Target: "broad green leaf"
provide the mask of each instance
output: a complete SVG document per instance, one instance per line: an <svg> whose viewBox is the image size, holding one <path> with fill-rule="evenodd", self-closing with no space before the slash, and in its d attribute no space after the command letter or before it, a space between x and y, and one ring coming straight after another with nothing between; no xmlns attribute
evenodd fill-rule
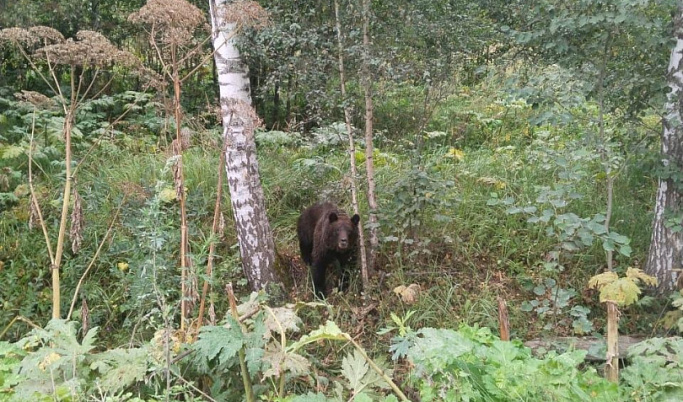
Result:
<svg viewBox="0 0 683 402"><path fill-rule="evenodd" d="M359 351L354 349L353 353L348 354L343 358L341 367L342 369L341 373L348 379L352 390L356 393L363 389L365 386L363 379L368 372L369 368L368 364Z"/></svg>
<svg viewBox="0 0 683 402"><path fill-rule="evenodd" d="M601 235L607 233L607 229L605 228L604 224L599 223L594 221L590 221L588 224L589 229L596 235Z"/></svg>
<svg viewBox="0 0 683 402"><path fill-rule="evenodd" d="M374 400L364 392L362 392L355 395L354 401L361 402L373 402Z"/></svg>
<svg viewBox="0 0 683 402"><path fill-rule="evenodd" d="M293 351L297 350L303 346L310 343L316 342L320 340L347 340L348 335L342 332L336 324L332 321L328 320L325 325L321 325L318 329L311 332L310 334L302 336L300 340L292 344L288 347L288 351Z"/></svg>
<svg viewBox="0 0 683 402"><path fill-rule="evenodd" d="M637 282L637 281L641 281L647 285L652 286L657 286L657 278L646 274L642 270L635 268L629 267L626 273L626 277L630 278Z"/></svg>
<svg viewBox="0 0 683 402"><path fill-rule="evenodd" d="M162 189L159 194L159 198L162 202L166 203L170 203L176 200L177 199L177 195L176 190L170 187L165 187L167 188Z"/></svg>
<svg viewBox="0 0 683 402"><path fill-rule="evenodd" d="M605 302L609 301L617 303L620 306L627 306L637 301L639 294L640 296L641 291L635 283L630 278L619 278L619 279L604 286L600 292L600 301Z"/></svg>
<svg viewBox="0 0 683 402"><path fill-rule="evenodd" d="M628 257L631 255L632 249L629 245L622 245L624 246L620 246L618 251L619 251L620 254L625 256Z"/></svg>
<svg viewBox="0 0 683 402"><path fill-rule="evenodd" d="M279 377L286 372L288 372L296 377L310 373L310 362L304 357L296 353L283 351L277 343L271 343L266 346L263 356L263 360L269 364L271 367L262 373L265 378L276 376L274 377Z"/></svg>
<svg viewBox="0 0 683 402"><path fill-rule="evenodd" d="M191 347L197 351L197 356L211 361L216 357L221 364L235 357L244 344L244 337L240 325L233 319L229 319L230 327L220 326L205 326L201 328L198 339Z"/></svg>
<svg viewBox="0 0 683 402"><path fill-rule="evenodd" d="M614 243L610 240L609 239L604 241L603 241L602 245L604 250L607 251L614 251L615 249Z"/></svg>
<svg viewBox="0 0 683 402"><path fill-rule="evenodd" d="M266 307L267 313L265 323L269 331L280 333L281 330L295 332L299 332L299 325L301 324L301 320L292 308L284 307L270 308Z"/></svg>
<svg viewBox="0 0 683 402"><path fill-rule="evenodd" d="M589 288L598 289L602 288L602 287L615 281L618 279L618 275L614 272L609 271L611 272L607 272L593 276L589 281L588 286Z"/></svg>
<svg viewBox="0 0 683 402"><path fill-rule="evenodd" d="M145 348L135 348L131 349L112 349L94 356L95 361L89 366L94 370L99 371L98 381L98 385L104 392L111 393L115 393L139 381L143 381L148 369L148 361L149 351Z"/></svg>
<svg viewBox="0 0 683 402"><path fill-rule="evenodd" d="M338 400L336 399L327 398L324 394L320 393L315 393L310 392L304 395L298 395L294 396L291 400L287 398L287 401L296 402L338 402Z"/></svg>
<svg viewBox="0 0 683 402"><path fill-rule="evenodd" d="M610 232L609 237L611 239L616 243L619 244L628 244L630 243L630 239L626 236L621 235L615 232Z"/></svg>

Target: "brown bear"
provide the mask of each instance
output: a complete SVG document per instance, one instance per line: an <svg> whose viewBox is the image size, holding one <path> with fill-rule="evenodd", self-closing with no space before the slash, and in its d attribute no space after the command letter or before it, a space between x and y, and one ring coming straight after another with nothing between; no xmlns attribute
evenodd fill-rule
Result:
<svg viewBox="0 0 683 402"><path fill-rule="evenodd" d="M345 290L348 286L348 273L347 268L350 262L355 262L358 237L358 225L360 218L358 213L349 218L348 214L332 203L326 202L311 206L304 210L298 219L297 231L302 259L312 270L313 282L315 295L321 298L326 297L326 271L329 265L338 263L341 269L340 290Z"/></svg>

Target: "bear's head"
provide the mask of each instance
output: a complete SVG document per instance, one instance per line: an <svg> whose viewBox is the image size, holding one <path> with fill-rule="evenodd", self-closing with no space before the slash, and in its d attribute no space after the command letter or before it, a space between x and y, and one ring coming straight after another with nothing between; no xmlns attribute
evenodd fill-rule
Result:
<svg viewBox="0 0 683 402"><path fill-rule="evenodd" d="M344 252L354 248L356 246L358 235L358 225L360 218L358 214L353 215L350 219L346 214L341 215L331 211L328 216L328 220L326 242L328 248L335 250L338 252Z"/></svg>

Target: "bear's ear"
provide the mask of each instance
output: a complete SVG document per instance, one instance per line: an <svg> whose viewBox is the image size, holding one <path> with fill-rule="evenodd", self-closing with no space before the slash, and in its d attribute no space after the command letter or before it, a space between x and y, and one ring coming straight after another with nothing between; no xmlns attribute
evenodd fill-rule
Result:
<svg viewBox="0 0 683 402"><path fill-rule="evenodd" d="M331 212L329 215L329 222L332 223L338 220L338 216L335 212Z"/></svg>
<svg viewBox="0 0 683 402"><path fill-rule="evenodd" d="M354 225L358 225L358 224L360 220L360 216L357 214L356 214L352 216L351 221Z"/></svg>

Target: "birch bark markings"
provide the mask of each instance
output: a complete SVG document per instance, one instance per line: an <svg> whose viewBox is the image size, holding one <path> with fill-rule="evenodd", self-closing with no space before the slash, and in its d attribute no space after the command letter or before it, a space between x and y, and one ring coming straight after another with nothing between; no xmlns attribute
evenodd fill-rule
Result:
<svg viewBox="0 0 683 402"><path fill-rule="evenodd" d="M226 173L244 272L253 290L263 289L270 283L278 282L273 266L275 260L274 243L266 213L264 195L261 185L254 139L254 128L258 119L250 105L251 101L247 66L242 61L234 42L235 31L239 28L236 23L227 21L225 9L229 1L223 0L209 0L215 63L219 87L221 111L224 129L223 134L227 141L226 158Z"/></svg>
<svg viewBox="0 0 683 402"><path fill-rule="evenodd" d="M663 293L675 289L677 278L677 270L681 269L683 246L683 231L676 232L666 226L667 214L674 211L677 215L681 215L681 193L672 179L668 178L660 178L657 190L651 242L645 271L658 279L658 292ZM667 73L668 83L670 90L665 108L665 113L661 138L661 147L662 161L665 167L671 167L672 173L680 175L683 168L683 120L682 116L683 100L683 1L679 1L674 21L674 37L676 41L675 47L671 50L670 62ZM677 225L683 224L679 217Z"/></svg>

